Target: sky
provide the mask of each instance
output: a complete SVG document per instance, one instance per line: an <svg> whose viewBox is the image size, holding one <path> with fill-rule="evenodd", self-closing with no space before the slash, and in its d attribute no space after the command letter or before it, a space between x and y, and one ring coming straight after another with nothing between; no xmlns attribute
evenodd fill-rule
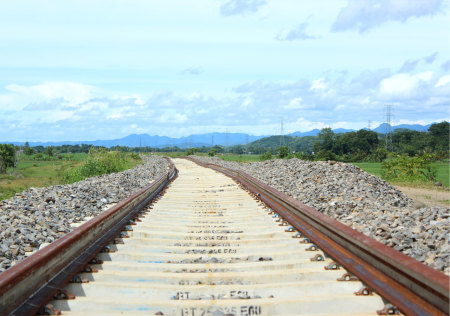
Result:
<svg viewBox="0 0 450 316"><path fill-rule="evenodd" d="M280 134L283 121L283 133L328 127L358 129L370 126L374 128L386 120L386 105L392 105L392 124L427 124L450 119L450 0L163 0L15 0L0 2L0 141L48 141L114 139L135 133L176 137L213 132L241 132L257 135Z"/></svg>

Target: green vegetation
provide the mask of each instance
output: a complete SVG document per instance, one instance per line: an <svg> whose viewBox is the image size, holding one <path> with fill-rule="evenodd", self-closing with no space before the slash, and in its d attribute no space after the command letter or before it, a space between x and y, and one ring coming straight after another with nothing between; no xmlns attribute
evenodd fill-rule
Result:
<svg viewBox="0 0 450 316"><path fill-rule="evenodd" d="M247 144L227 147L217 145L210 147L203 146L198 148L181 149L176 146L160 148L115 146L109 149L84 144L49 147L37 146L31 148L27 142L24 146L14 146L0 143L0 198L5 198L31 186L41 186L78 181L86 177L123 170L139 163L139 153L147 154L152 153L177 158L192 154L219 157L224 160L241 162L262 161L277 157L285 159L296 158L304 160L336 160L355 164L370 173L385 179L394 184L421 186L431 185L437 181L449 187L449 153L450 125L446 121L431 125L428 132L420 132L409 130L397 130L392 134L393 152L389 152L384 148L385 136L371 131L363 130L342 134L336 134L329 128L322 129L318 136L293 137L283 136L285 146L280 147L280 136L267 137Z"/></svg>
<svg viewBox="0 0 450 316"><path fill-rule="evenodd" d="M16 157L15 155L16 167L10 166L4 174L0 174L0 200L11 197L15 194L31 187L38 187L75 182L91 176L112 172L121 171L132 167L141 162L141 157L135 153L124 153L108 152L104 149L92 149L90 154L82 153L67 154L58 152L58 148L53 148L53 156L34 151L28 150L30 155L25 154L26 150L20 151L15 147Z"/></svg>
<svg viewBox="0 0 450 316"><path fill-rule="evenodd" d="M442 162L431 162L429 165L430 168L435 171L435 177L432 181L428 181L421 177L396 177L398 178L391 177L387 177L382 168L382 163L376 162L359 162L353 163L368 173L379 177L384 179L393 184L398 185L412 186L429 187L433 186L434 181L440 182L443 186L448 187L450 186L450 173L449 167L450 165L448 161Z"/></svg>
<svg viewBox="0 0 450 316"><path fill-rule="evenodd" d="M127 155L126 153L118 151L108 151L105 149L98 149L92 148L89 152L87 159L82 165L74 169L69 170L64 173L64 179L66 183L71 183L79 181L89 177L123 171L136 164L129 160L133 160L136 162L141 160L140 156L135 154L131 155Z"/></svg>
<svg viewBox="0 0 450 316"><path fill-rule="evenodd" d="M274 155L278 154L278 149L280 146L280 136L269 136L250 143L246 147L246 152L250 152L253 154L263 154L269 151ZM318 136L306 136L302 137L284 136L284 142L286 146L290 149L290 151L310 153L314 151L314 143L318 140ZM230 147L230 151L234 151L233 150L235 146Z"/></svg>
<svg viewBox="0 0 450 316"><path fill-rule="evenodd" d="M240 155L229 154L225 154L218 157L226 161L248 162L254 162L259 161L261 160L259 156L257 155L244 154Z"/></svg>
<svg viewBox="0 0 450 316"><path fill-rule="evenodd" d="M382 163L382 170L386 178L402 179L413 180L425 180L430 181L434 180L436 176L436 172L431 166L432 156L428 154L420 156L409 157L407 154L402 154L387 160Z"/></svg>
<svg viewBox="0 0 450 316"><path fill-rule="evenodd" d="M286 146L282 146L278 148L278 158L284 159L282 158L287 158L289 154L289 148Z"/></svg>
<svg viewBox="0 0 450 316"><path fill-rule="evenodd" d="M331 128L325 128L316 136L295 137L289 136L284 136L284 141L289 150L290 154L283 158L288 158L294 155L300 159L315 160L336 160L346 162L381 162L390 157L394 157L398 154L407 154L410 156L421 156L425 154L432 154L434 160L441 160L449 158L449 141L450 137L449 133L450 129L449 123L444 121L440 123L434 124L430 127L428 132L420 132L411 130L399 129L394 131L392 139L393 145L393 152L388 152L385 148L385 142L384 135L375 132L362 129L355 132L337 134L333 132ZM279 155L280 136L271 136L252 142L245 147L245 152L262 155L268 151L273 155ZM234 152L243 150L241 145L229 147L228 152Z"/></svg>
<svg viewBox="0 0 450 316"><path fill-rule="evenodd" d="M192 155L193 155L200 150L197 148L190 148L186 153L187 156Z"/></svg>
<svg viewBox="0 0 450 316"><path fill-rule="evenodd" d="M22 160L21 158L15 170L9 169L7 174L0 175L0 200L8 198L19 192L31 187L40 187L59 184L63 183L63 175L65 170L69 170L81 164L80 161L71 161L67 160L53 161L39 161L29 160L25 156Z"/></svg>
<svg viewBox="0 0 450 316"><path fill-rule="evenodd" d="M272 153L269 151L266 152L260 156L260 160L262 161L269 160L273 158Z"/></svg>
<svg viewBox="0 0 450 316"><path fill-rule="evenodd" d="M0 174L6 173L6 170L10 167L15 167L16 162L15 157L15 149L13 145L7 144L0 144Z"/></svg>

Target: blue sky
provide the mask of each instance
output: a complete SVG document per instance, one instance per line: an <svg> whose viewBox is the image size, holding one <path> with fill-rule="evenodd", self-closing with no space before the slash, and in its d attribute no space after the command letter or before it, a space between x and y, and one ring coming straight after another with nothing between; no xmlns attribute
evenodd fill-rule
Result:
<svg viewBox="0 0 450 316"><path fill-rule="evenodd" d="M359 129L367 126L370 119L374 127L383 122L385 104L393 105L393 124L410 123L426 124L449 119L450 89L450 0L323 0L307 1L285 0L64 0L16 0L0 2L0 141L90 140L119 138L132 133L147 133L177 137L194 133L221 132L244 132L257 135L279 133L281 119L286 133L326 127Z"/></svg>

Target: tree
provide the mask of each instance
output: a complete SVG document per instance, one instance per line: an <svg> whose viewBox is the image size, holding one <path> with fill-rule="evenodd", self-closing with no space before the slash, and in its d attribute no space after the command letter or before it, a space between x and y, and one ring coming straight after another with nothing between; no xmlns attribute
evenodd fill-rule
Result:
<svg viewBox="0 0 450 316"><path fill-rule="evenodd" d="M268 160L272 159L272 155L270 151L267 151L267 152L261 155L260 156L260 160L265 161L263 160Z"/></svg>
<svg viewBox="0 0 450 316"><path fill-rule="evenodd" d="M33 154L34 153L34 149L30 147L28 142L25 142L24 147L24 151L25 155L29 155L28 156Z"/></svg>
<svg viewBox="0 0 450 316"><path fill-rule="evenodd" d="M219 145L216 145L212 147L211 150L213 150L217 153L223 153L224 151L224 147Z"/></svg>
<svg viewBox="0 0 450 316"><path fill-rule="evenodd" d="M336 139L336 135L330 127L326 128L323 128L319 134L318 135L319 140L314 144L314 150L317 152L321 150L331 151L335 142Z"/></svg>
<svg viewBox="0 0 450 316"><path fill-rule="evenodd" d="M321 150L315 154L314 159L316 161L322 161L335 160L336 158L335 154L330 150L323 150L323 149Z"/></svg>
<svg viewBox="0 0 450 316"><path fill-rule="evenodd" d="M230 152L235 154L242 155L245 151L245 149L243 145L235 145L230 148Z"/></svg>
<svg viewBox="0 0 450 316"><path fill-rule="evenodd" d="M53 146L50 146L46 147L45 153L49 156L52 157L54 154L54 148Z"/></svg>
<svg viewBox="0 0 450 316"><path fill-rule="evenodd" d="M282 159L287 157L289 154L289 148L286 146L282 146L278 148L278 153L279 151L278 157Z"/></svg>
<svg viewBox="0 0 450 316"><path fill-rule="evenodd" d="M431 134L432 138L432 144L435 150L440 150L447 151L449 150L450 130L450 126L449 122L445 121L442 122L437 124L432 124L428 130Z"/></svg>
<svg viewBox="0 0 450 316"><path fill-rule="evenodd" d="M375 162L381 162L385 160L388 156L388 152L389 153L384 147L378 147L371 155L371 160Z"/></svg>
<svg viewBox="0 0 450 316"><path fill-rule="evenodd" d="M210 149L208 153L209 158L210 157L214 157L216 153L216 150L214 149Z"/></svg>
<svg viewBox="0 0 450 316"><path fill-rule="evenodd" d="M14 167L15 159L15 149L13 145L9 144L0 144L0 173L6 173L6 171L8 167Z"/></svg>
<svg viewBox="0 0 450 316"><path fill-rule="evenodd" d="M198 152L199 149L197 148L191 148L187 151L186 155L188 155L186 156L193 155L197 152Z"/></svg>

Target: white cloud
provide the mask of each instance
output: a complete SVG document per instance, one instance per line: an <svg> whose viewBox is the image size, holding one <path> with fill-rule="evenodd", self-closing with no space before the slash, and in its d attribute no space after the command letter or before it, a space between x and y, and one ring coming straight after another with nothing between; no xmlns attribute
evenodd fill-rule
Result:
<svg viewBox="0 0 450 316"><path fill-rule="evenodd" d="M120 119L124 117L123 113L112 113L108 115L107 116L106 118L110 120L116 120Z"/></svg>
<svg viewBox="0 0 450 316"><path fill-rule="evenodd" d="M65 100L62 98L56 98L58 99L54 99L43 101L44 102L31 103L25 107L24 108L23 110L30 111L50 111L56 109L60 106L64 104L65 104Z"/></svg>
<svg viewBox="0 0 450 316"><path fill-rule="evenodd" d="M446 76L442 76L435 85L435 87L442 87L446 86L450 84L450 75L444 75Z"/></svg>
<svg viewBox="0 0 450 316"><path fill-rule="evenodd" d="M371 98L367 96L367 97L364 98L361 102L362 104L367 105L371 103Z"/></svg>
<svg viewBox="0 0 450 316"><path fill-rule="evenodd" d="M382 80L380 84L380 92L383 97L388 98L394 98L405 99L412 98L420 94L423 90L423 86L430 83L434 76L433 72L424 72L413 75L407 74L397 74L391 77Z"/></svg>
<svg viewBox="0 0 450 316"><path fill-rule="evenodd" d="M349 123L345 121L337 121L339 122L332 123L331 126L334 129L340 128L344 128L348 129L352 127L349 126Z"/></svg>
<svg viewBox="0 0 450 316"><path fill-rule="evenodd" d="M78 111L84 111L99 110L106 111L109 107L109 102L101 101L87 101L83 103L75 106L74 107L75 109L76 107Z"/></svg>
<svg viewBox="0 0 450 316"><path fill-rule="evenodd" d="M297 97L290 100L289 104L288 104L284 106L284 109L305 109L309 107L303 103L303 99L301 97Z"/></svg>
<svg viewBox="0 0 450 316"><path fill-rule="evenodd" d="M243 104L241 104L243 108L247 108L253 104L253 101L251 97L246 97L242 103Z"/></svg>
<svg viewBox="0 0 450 316"><path fill-rule="evenodd" d="M429 56L424 57L423 60L428 64L429 64L433 63L436 58L438 54L439 53L435 52Z"/></svg>
<svg viewBox="0 0 450 316"><path fill-rule="evenodd" d="M395 125L407 124L412 125L417 124L422 125L426 125L432 123L432 121L416 120L400 119L395 121Z"/></svg>
<svg viewBox="0 0 450 316"><path fill-rule="evenodd" d="M400 73L403 73L413 71L417 66L420 60L411 60L413 61L407 60L401 67L399 70Z"/></svg>
<svg viewBox="0 0 450 316"><path fill-rule="evenodd" d="M320 79L313 80L310 87L310 90L316 92L324 91L327 88L328 84L326 83L324 78L318 78Z"/></svg>
<svg viewBox="0 0 450 316"><path fill-rule="evenodd" d="M72 120L76 119L75 112L73 111L61 110L57 110L45 115L39 116L38 122L43 123L54 123L66 120L68 120L72 119Z"/></svg>
<svg viewBox="0 0 450 316"><path fill-rule="evenodd" d="M446 0L379 0L375 1L359 0L348 0L347 4L340 12L332 26L332 31L345 31L351 29L358 29L360 33L390 21L396 21L405 22L412 17L422 17L436 14L442 11L447 5Z"/></svg>
<svg viewBox="0 0 450 316"><path fill-rule="evenodd" d="M261 7L267 4L267 0L227 0L223 2L220 8L220 13L224 16L239 15L243 15L249 13L254 13L258 11Z"/></svg>
<svg viewBox="0 0 450 316"><path fill-rule="evenodd" d="M183 69L181 72L182 74L191 75L199 75L204 71L200 68L202 67L188 67L190 68Z"/></svg>
<svg viewBox="0 0 450 316"><path fill-rule="evenodd" d="M319 121L311 121L302 117L300 117L292 124L290 124L291 129L295 131L308 131L314 129L321 129L327 127L328 125L323 122Z"/></svg>
<svg viewBox="0 0 450 316"><path fill-rule="evenodd" d="M441 69L447 72L450 71L450 60L448 60L441 65Z"/></svg>
<svg viewBox="0 0 450 316"><path fill-rule="evenodd" d="M290 29L279 32L276 36L275 39L283 41L305 40L311 39L315 39L319 38L319 37L312 35L306 33L306 29L308 25L307 23L302 23L298 25L297 26Z"/></svg>
<svg viewBox="0 0 450 316"><path fill-rule="evenodd" d="M42 84L30 86L26 86L13 84L7 85L5 88L10 91L20 94L39 99L48 100L62 98L67 101L69 106L75 106L90 99L93 87L88 85L72 82L47 82Z"/></svg>
<svg viewBox="0 0 450 316"><path fill-rule="evenodd" d="M15 96L12 94L0 94L0 109L7 110L13 110L15 106L16 100Z"/></svg>
<svg viewBox="0 0 450 316"><path fill-rule="evenodd" d="M165 113L160 116L157 120L160 123L173 123L178 124L183 123L187 121L187 115L174 112L175 111L166 111Z"/></svg>

